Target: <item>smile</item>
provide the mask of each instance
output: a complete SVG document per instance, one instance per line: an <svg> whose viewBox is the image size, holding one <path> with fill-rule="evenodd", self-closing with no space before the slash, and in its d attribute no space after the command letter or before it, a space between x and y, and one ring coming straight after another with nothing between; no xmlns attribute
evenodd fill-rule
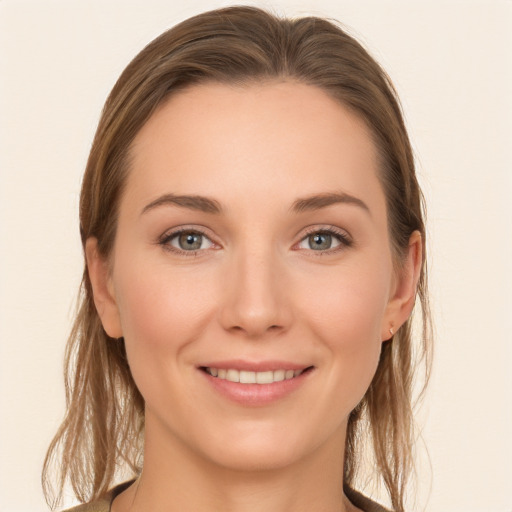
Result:
<svg viewBox="0 0 512 512"><path fill-rule="evenodd" d="M309 368L296 370L288 369L280 369L272 371L250 371L234 369L225 369L210 367L205 367L204 371L210 375L219 379L242 384L270 384L292 379L299 376Z"/></svg>
<svg viewBox="0 0 512 512"><path fill-rule="evenodd" d="M206 378L205 382L219 395L246 407L258 407L265 406L278 401L292 394L310 382L310 377L316 367L288 361L261 361L231 360L211 362L197 367L200 372Z"/></svg>

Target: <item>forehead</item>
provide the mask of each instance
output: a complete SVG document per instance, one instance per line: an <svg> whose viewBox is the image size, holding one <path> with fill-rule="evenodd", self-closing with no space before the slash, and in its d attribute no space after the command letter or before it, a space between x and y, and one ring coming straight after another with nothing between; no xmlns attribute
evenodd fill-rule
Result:
<svg viewBox="0 0 512 512"><path fill-rule="evenodd" d="M370 131L362 120L339 102L317 87L294 82L283 81L239 86L211 83L190 87L173 95L159 108L137 135L132 147L132 163L127 193L135 193L149 201L157 192L192 193L217 196L220 192L227 199L245 194L270 193L287 200L286 196L300 196L310 193L342 191L359 196L383 195L377 175L377 154Z"/></svg>

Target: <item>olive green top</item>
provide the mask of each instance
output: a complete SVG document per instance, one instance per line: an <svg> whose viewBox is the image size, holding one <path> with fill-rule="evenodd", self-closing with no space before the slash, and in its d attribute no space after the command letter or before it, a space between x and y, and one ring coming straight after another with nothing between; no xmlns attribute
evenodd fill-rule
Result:
<svg viewBox="0 0 512 512"><path fill-rule="evenodd" d="M134 482L133 481L129 481L115 487L102 498L94 502L80 505L64 511L65 512L110 512L111 504L114 498ZM353 504L364 512L390 512L390 511L359 493L349 488L345 487L345 492L347 496Z"/></svg>

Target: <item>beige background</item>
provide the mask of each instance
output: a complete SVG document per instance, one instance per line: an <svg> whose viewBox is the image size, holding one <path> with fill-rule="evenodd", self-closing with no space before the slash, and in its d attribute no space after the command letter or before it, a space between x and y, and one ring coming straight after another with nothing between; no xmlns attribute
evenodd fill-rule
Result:
<svg viewBox="0 0 512 512"><path fill-rule="evenodd" d="M255 2L288 14L316 14L338 18L367 45L392 76L401 96L419 163L419 170L429 205L432 292L437 335L436 363L430 390L421 412L424 439L429 449L432 472L424 458L419 470L420 488L418 503L410 509L437 512L512 512L512 176L512 2L506 0L423 2L318 0L300 1L276 0L270 3ZM63 414L62 356L82 267L77 218L77 207L80 179L102 104L119 73L142 46L177 21L203 10L231 3L212 0L124 1L0 1L0 511L46 511L39 485L39 474L45 450Z"/></svg>

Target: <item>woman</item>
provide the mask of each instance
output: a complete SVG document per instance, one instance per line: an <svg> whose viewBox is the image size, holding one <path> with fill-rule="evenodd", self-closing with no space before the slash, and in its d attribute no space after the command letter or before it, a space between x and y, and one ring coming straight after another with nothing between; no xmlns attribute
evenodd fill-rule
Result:
<svg viewBox="0 0 512 512"><path fill-rule="evenodd" d="M394 511L403 512L413 439L411 395L416 354L428 356L429 339L422 198L415 175L413 157L395 93L384 72L358 43L330 22L316 18L282 20L256 8L234 7L205 13L184 22L154 40L127 66L106 102L87 165L80 202L80 226L86 261L81 305L67 349L68 413L48 452L43 476L46 486L52 462L60 456L60 490L68 478L79 500L90 503L80 510L123 512L149 510L271 510L379 511L383 509L354 490L363 467L363 458L371 445L378 476L385 483ZM417 296L424 326L419 347L413 347L410 315ZM120 467L133 475L126 483L111 490Z"/></svg>

